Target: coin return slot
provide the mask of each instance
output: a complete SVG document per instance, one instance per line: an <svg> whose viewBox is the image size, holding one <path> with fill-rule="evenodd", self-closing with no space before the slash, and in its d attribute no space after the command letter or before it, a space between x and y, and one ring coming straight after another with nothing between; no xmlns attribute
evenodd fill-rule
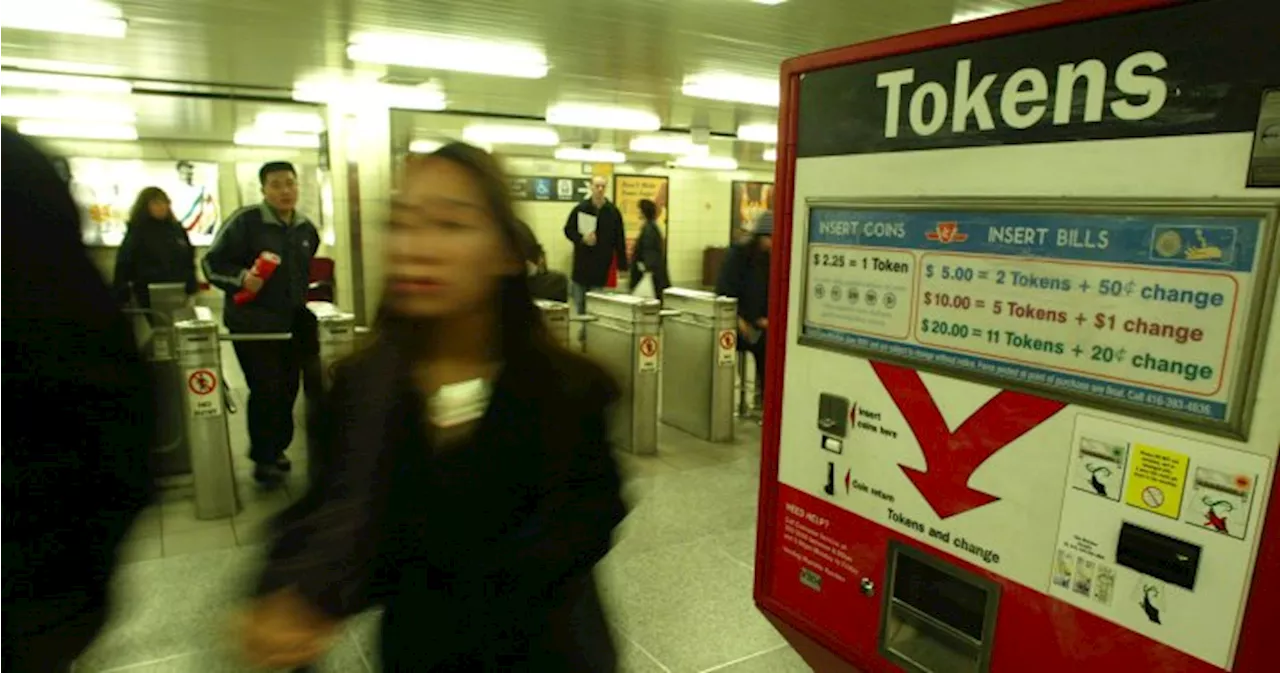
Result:
<svg viewBox="0 0 1280 673"><path fill-rule="evenodd" d="M988 671L1000 588L994 583L933 558L909 546L895 542L890 545L884 608L880 632L880 648L883 655L906 670L921 673L982 673Z"/></svg>

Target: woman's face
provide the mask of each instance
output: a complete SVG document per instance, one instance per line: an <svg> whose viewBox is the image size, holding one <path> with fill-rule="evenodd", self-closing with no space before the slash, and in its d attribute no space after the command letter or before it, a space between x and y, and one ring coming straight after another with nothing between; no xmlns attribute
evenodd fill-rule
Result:
<svg viewBox="0 0 1280 673"><path fill-rule="evenodd" d="M491 303L496 297L503 276L520 274L523 266L508 244L499 224L494 221L480 187L465 169L445 159L429 158L409 171L393 204L387 246L388 301L396 312L410 317L433 318L467 313Z"/></svg>
<svg viewBox="0 0 1280 673"><path fill-rule="evenodd" d="M155 219L161 220L166 219L170 216L170 205L168 200L161 198L154 198L148 204L148 213Z"/></svg>

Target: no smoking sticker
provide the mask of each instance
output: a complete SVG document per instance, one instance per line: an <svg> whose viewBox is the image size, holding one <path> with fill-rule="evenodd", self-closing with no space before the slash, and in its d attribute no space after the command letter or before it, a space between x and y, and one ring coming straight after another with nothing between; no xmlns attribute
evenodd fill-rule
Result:
<svg viewBox="0 0 1280 673"><path fill-rule="evenodd" d="M638 360L638 370L641 372L656 372L658 369L660 345L658 336L642 336L639 341L638 348L639 355Z"/></svg>
<svg viewBox="0 0 1280 673"><path fill-rule="evenodd" d="M188 414L193 418L204 418L221 416L223 410L221 395L217 394L219 386L218 376L213 370L207 369L188 370L186 377L187 385Z"/></svg>
<svg viewBox="0 0 1280 673"><path fill-rule="evenodd" d="M721 330L718 337L717 362L719 366L732 366L736 361L736 333L732 330Z"/></svg>
<svg viewBox="0 0 1280 673"><path fill-rule="evenodd" d="M1128 485L1125 492L1125 502L1129 505L1174 519L1179 519L1189 459L1186 455L1157 447L1135 444L1130 461Z"/></svg>

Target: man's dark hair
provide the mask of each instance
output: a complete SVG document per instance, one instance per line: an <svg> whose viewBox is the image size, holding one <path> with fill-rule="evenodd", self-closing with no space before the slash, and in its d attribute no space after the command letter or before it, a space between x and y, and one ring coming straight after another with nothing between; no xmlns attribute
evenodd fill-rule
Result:
<svg viewBox="0 0 1280 673"><path fill-rule="evenodd" d="M652 221L656 220L658 212L656 204L654 201L648 199L644 199L639 202L640 209L646 221Z"/></svg>
<svg viewBox="0 0 1280 673"><path fill-rule="evenodd" d="M293 164L285 161L274 161L263 164L258 173L260 186L265 186L267 178L271 173L282 172L286 171L292 174L296 178L297 172Z"/></svg>
<svg viewBox="0 0 1280 673"><path fill-rule="evenodd" d="M194 165L192 162L185 160L179 160L176 165L176 170L181 170L184 168L189 168L194 170Z"/></svg>

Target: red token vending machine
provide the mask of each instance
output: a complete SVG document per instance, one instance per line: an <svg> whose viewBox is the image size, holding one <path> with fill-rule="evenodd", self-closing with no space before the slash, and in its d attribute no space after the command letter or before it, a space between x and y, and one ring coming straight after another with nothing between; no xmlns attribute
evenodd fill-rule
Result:
<svg viewBox="0 0 1280 673"><path fill-rule="evenodd" d="M1280 431L1280 315L1276 310L1280 144L1280 3L1269 0L1185 2L1115 0L1063 3L797 58L784 65L756 596L759 604L817 670L1014 673L1280 671L1280 504L1275 484Z"/></svg>

